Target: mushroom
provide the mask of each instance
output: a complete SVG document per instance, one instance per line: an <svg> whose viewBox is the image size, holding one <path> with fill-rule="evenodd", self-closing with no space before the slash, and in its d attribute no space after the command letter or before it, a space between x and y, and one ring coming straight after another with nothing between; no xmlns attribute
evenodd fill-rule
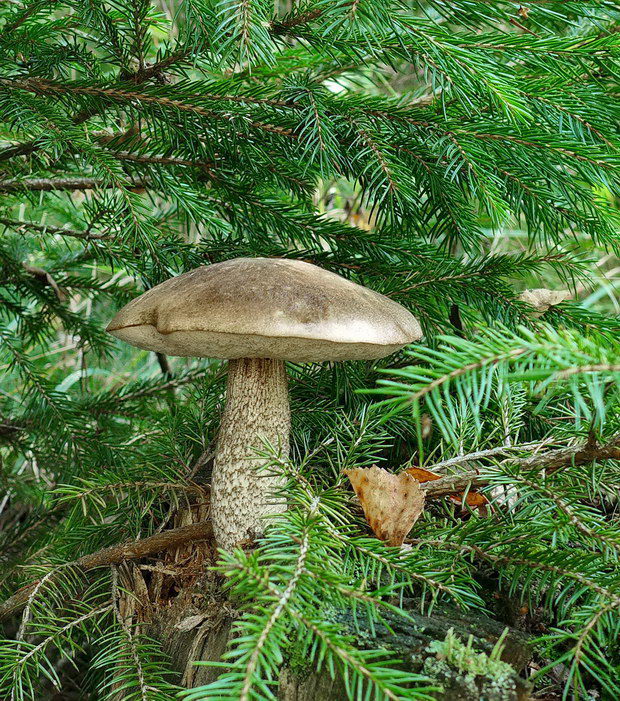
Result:
<svg viewBox="0 0 620 701"><path fill-rule="evenodd" d="M262 533L266 516L281 512L284 505L272 496L283 478L257 469L267 461L256 454L267 441L285 459L289 450L290 415L285 361L310 362L383 358L422 336L420 326L414 316L401 305L380 294L309 263L290 259L241 258L201 267L157 285L122 308L109 324L106 331L135 346L168 355L229 359L226 403L217 440L211 489L211 513L217 545L227 550Z"/></svg>

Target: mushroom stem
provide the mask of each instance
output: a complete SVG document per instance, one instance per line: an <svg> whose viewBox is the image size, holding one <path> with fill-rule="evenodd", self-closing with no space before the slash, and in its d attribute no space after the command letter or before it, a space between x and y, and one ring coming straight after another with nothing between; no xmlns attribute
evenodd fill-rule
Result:
<svg viewBox="0 0 620 701"><path fill-rule="evenodd" d="M262 533L265 525L265 517L282 511L283 503L274 498L273 493L282 482L282 478L267 471L256 472L266 462L264 458L253 457L267 442L278 450L280 457L288 458L289 446L290 418L286 369L282 360L255 358L230 359L229 364L226 404L219 432L213 469L211 511L215 539L220 547L229 550L238 544Z"/></svg>

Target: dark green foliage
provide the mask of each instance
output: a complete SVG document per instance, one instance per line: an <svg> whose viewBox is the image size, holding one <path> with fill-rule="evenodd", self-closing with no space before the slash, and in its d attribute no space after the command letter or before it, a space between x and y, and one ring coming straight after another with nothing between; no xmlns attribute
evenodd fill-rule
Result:
<svg viewBox="0 0 620 701"><path fill-rule="evenodd" d="M305 259L388 295L409 308L424 325L424 343L375 364L290 365L294 444L291 464L273 466L286 472L291 510L268 532L258 551L224 556L219 569L244 614L227 658L229 670L207 690L192 690L187 698L273 698L286 639L292 637L310 663L345 676L351 698L425 698L433 682L402 673L382 651L366 650L340 631L329 613L350 605L372 621L407 588L423 595L428 607L443 597L474 611L488 608L483 583L489 583L540 610L544 621L541 685L549 668L564 663L564 697L620 697L617 460L592 460L544 473L524 459L578 442L605 445L620 434L620 325L612 283L619 246L619 11L615 2L440 0L314 0L276 5L261 0L13 0L0 4L0 511L3 599L34 578L42 581L20 621L10 621L0 653L0 697L36 700L74 678L87 685L92 698L165 699L177 693L159 645L120 615L118 570L83 573L68 565L83 554L169 526L174 512L196 498L193 467L216 435L226 368L214 361L157 358L115 342L102 331L116 309L146 289L192 267L240 256L279 256ZM480 470L495 506L487 519L434 499L412 533L414 550L406 555L367 536L341 471L375 463L397 472L412 463L454 471ZM537 316L517 296L526 287L568 288L573 298Z"/></svg>

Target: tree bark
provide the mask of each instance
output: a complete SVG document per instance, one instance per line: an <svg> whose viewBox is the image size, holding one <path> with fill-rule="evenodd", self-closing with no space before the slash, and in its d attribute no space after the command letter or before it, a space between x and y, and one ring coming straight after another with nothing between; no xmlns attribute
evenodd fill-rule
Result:
<svg viewBox="0 0 620 701"><path fill-rule="evenodd" d="M408 671L436 674L435 683L444 687L434 697L442 701L477 701L481 698L497 701L521 701L528 698L529 686L518 674L529 662L531 652L528 636L514 629L508 629L502 659L514 668L514 673L499 689L496 679L480 676L475 678L446 664L435 664L438 656L427 649L434 640L443 640L450 629L465 643L473 635L475 651L490 652L504 630L504 625L477 613L473 616L446 605L436 606L431 615L419 614L419 600L409 600L404 603L412 622L392 613L385 614L386 625L376 623L373 631L365 627L360 617L354 622L350 613L344 611L338 616L343 629L371 648L383 647L395 653ZM184 591L171 606L162 612L147 632L151 636L162 641L183 686L193 688L209 683L222 673L222 669L194 665L193 661L219 661L231 637L236 612L222 596L215 582L203 583L192 592ZM343 679L337 675L333 680L326 668L317 672L301 660L290 660L284 665L279 678L278 697L279 701L338 701L347 698ZM200 590L202 598L195 596Z"/></svg>

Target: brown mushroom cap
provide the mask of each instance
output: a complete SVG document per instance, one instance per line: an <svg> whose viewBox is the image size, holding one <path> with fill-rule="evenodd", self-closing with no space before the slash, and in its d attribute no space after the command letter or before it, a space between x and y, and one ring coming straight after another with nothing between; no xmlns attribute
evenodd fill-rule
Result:
<svg viewBox="0 0 620 701"><path fill-rule="evenodd" d="M420 325L413 315L399 304L378 293L311 264L296 260L256 258L240 258L208 266L201 267L162 283L133 300L120 310L107 327L107 331L132 345L174 356L222 358L270 358L295 361L316 361L381 358L422 337Z"/></svg>

